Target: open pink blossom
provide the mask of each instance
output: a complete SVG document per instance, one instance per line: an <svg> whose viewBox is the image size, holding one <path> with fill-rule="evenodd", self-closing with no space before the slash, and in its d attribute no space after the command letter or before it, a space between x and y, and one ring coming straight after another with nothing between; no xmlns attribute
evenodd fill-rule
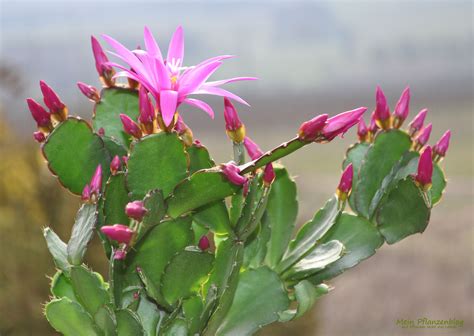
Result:
<svg viewBox="0 0 474 336"><path fill-rule="evenodd" d="M224 60L232 56L227 55L217 56L206 60L195 66L183 67L184 51L184 38L182 26L177 28L170 42L166 58L164 58L158 45L149 29L145 26L144 33L144 39L146 50L129 50L110 36L103 35L104 38L115 51L114 55L127 64L127 67L113 62L106 63L123 70L115 75L119 77L127 77L140 83L153 95L160 109L165 125L169 126L172 122L178 106L183 103L196 107L204 111L213 118L214 112L208 104L200 100L188 97L193 94L207 94L227 97L248 105L242 98L220 87L221 85L232 82L244 80L255 80L255 77L238 77L222 80L208 82L209 77L221 66Z"/></svg>

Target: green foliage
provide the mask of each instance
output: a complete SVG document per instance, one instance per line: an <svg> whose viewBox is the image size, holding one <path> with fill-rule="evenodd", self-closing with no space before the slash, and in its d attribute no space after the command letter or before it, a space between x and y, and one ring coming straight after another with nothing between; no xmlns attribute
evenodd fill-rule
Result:
<svg viewBox="0 0 474 336"><path fill-rule="evenodd" d="M97 219L97 205L85 203L81 207L78 212L72 230L71 236L67 246L67 258L69 263L73 265L81 265L87 246L92 238Z"/></svg>
<svg viewBox="0 0 474 336"><path fill-rule="evenodd" d="M144 331L139 318L136 313L130 310L126 309L122 309L115 312L117 323L117 336L123 336L138 335L136 336L144 335Z"/></svg>
<svg viewBox="0 0 474 336"><path fill-rule="evenodd" d="M123 127L119 115L123 113L131 117L133 120L137 119L139 113L138 98L138 91L120 88L106 88L101 91L101 101L95 105L93 120L93 127L96 132L101 128L103 128L106 136L114 139L119 144L125 147L128 147L130 140L130 136L123 131Z"/></svg>
<svg viewBox="0 0 474 336"><path fill-rule="evenodd" d="M42 146L43 154L51 171L58 179L61 184L75 194L81 194L84 187L90 180L96 168L100 164L104 173L104 181L107 177L111 158L102 140L97 134L93 133L91 128L87 122L81 119L71 117L55 128Z"/></svg>
<svg viewBox="0 0 474 336"><path fill-rule="evenodd" d="M73 286L75 295L81 304L85 309L88 312L93 316L96 314L101 307L109 303L109 297L102 278L98 273L94 273L82 266L75 266L71 268L70 274L72 286Z"/></svg>
<svg viewBox="0 0 474 336"><path fill-rule="evenodd" d="M295 285L294 290L295 301L297 302L297 309L290 309L280 313L279 316L280 316L279 321L284 322L299 318L312 308L317 299L319 299L322 295L327 294L329 290L328 286L323 284L315 286L308 280L303 280Z"/></svg>
<svg viewBox="0 0 474 336"><path fill-rule="evenodd" d="M128 188L132 194L132 199L142 199L148 191L155 189L160 189L165 196L169 195L178 182L185 178L188 172L188 158L184 148L184 144L179 138L176 133L170 133L163 132L156 134L147 136L133 143L131 147L130 156L128 162L128 171L126 177Z"/></svg>
<svg viewBox="0 0 474 336"><path fill-rule="evenodd" d="M47 243L48 248L53 258L56 267L66 272L67 272L70 265L68 261L67 254L67 246L57 235L51 228L43 228L43 234Z"/></svg>
<svg viewBox="0 0 474 336"><path fill-rule="evenodd" d="M125 212L125 205L129 202L128 191L125 185L125 176L123 173L119 173L113 176L110 176L105 187L103 212L104 214L104 225L110 225L119 224L128 225L129 219Z"/></svg>

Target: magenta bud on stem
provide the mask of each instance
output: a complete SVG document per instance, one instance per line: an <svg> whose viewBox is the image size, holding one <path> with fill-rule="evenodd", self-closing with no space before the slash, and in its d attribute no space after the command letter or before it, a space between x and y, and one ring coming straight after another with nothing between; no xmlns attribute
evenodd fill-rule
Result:
<svg viewBox="0 0 474 336"><path fill-rule="evenodd" d="M232 183L236 185L242 186L245 185L248 180L249 179L245 177L240 175L240 170L234 163L230 162L229 163L221 165L222 172L228 180Z"/></svg>
<svg viewBox="0 0 474 336"><path fill-rule="evenodd" d="M361 118L358 124L357 133L358 137L360 142L367 142L369 139L369 132L366 125L365 121Z"/></svg>
<svg viewBox="0 0 474 336"><path fill-rule="evenodd" d="M149 98L147 90L141 85L139 92L139 115L138 119L144 130L146 134L153 134L154 130L155 111L152 103Z"/></svg>
<svg viewBox="0 0 474 336"><path fill-rule="evenodd" d="M391 126L391 117L389 107L384 93L380 86L377 86L376 91L376 107L374 111L375 112L375 116L376 122L377 122L379 127L383 129L389 129Z"/></svg>
<svg viewBox="0 0 474 336"><path fill-rule="evenodd" d="M394 120L393 124L394 128L400 128L404 121L407 117L409 113L410 95L410 91L409 87L406 87L402 93L400 98L397 103L394 110Z"/></svg>
<svg viewBox="0 0 474 336"><path fill-rule="evenodd" d="M298 131L298 138L304 141L310 142L314 141L320 136L321 132L326 125L326 121L328 120L328 114L323 114L315 117L301 124Z"/></svg>
<svg viewBox="0 0 474 336"><path fill-rule="evenodd" d="M237 143L241 143L245 137L245 126L241 121L237 112L237 111L231 101L226 97L224 97L224 113L226 133L231 140Z"/></svg>
<svg viewBox="0 0 474 336"><path fill-rule="evenodd" d="M116 225L108 226L102 226L100 229L102 233L104 233L109 239L119 242L117 243L129 244L134 234L134 231L129 228L128 226L120 224L114 224Z"/></svg>
<svg viewBox="0 0 474 336"><path fill-rule="evenodd" d="M142 137L142 132L140 128L136 122L131 119L128 115L124 114L120 114L120 118L122 122L124 130L126 133L138 139Z"/></svg>
<svg viewBox="0 0 474 336"><path fill-rule="evenodd" d="M43 132L39 131L37 131L33 133L33 136L36 142L37 141L39 143L45 142L46 138Z"/></svg>
<svg viewBox="0 0 474 336"><path fill-rule="evenodd" d="M126 257L126 252L125 250L119 249L114 252L114 257L112 257L116 260L124 260Z"/></svg>
<svg viewBox="0 0 474 336"><path fill-rule="evenodd" d="M90 188L91 194L94 194L99 195L101 191L102 185L102 168L100 164L99 164L96 169L90 183Z"/></svg>
<svg viewBox="0 0 474 336"><path fill-rule="evenodd" d="M432 156L432 151L430 146L427 146L421 154L419 160L417 171L415 178L416 183L425 191L429 190L431 186L432 180L433 167Z"/></svg>
<svg viewBox="0 0 474 336"><path fill-rule="evenodd" d="M274 166L270 163L266 165L263 174L263 180L264 186L268 187L272 184L275 179L275 173L273 167Z"/></svg>
<svg viewBox="0 0 474 336"><path fill-rule="evenodd" d="M198 247L203 251L208 250L210 246L210 242L208 237L205 235L203 235L200 239L198 243Z"/></svg>
<svg viewBox="0 0 474 336"><path fill-rule="evenodd" d="M43 81L40 81L40 88L42 92L45 105L49 108L51 115L59 122L65 120L67 117L67 109L66 105L62 102L56 92L49 86Z"/></svg>
<svg viewBox="0 0 474 336"><path fill-rule="evenodd" d="M412 136L416 134L420 129L422 129L426 116L429 110L425 108L420 111L409 124L409 132L410 136Z"/></svg>
<svg viewBox="0 0 474 336"><path fill-rule="evenodd" d="M257 144L247 136L244 139L244 145L248 154L252 160L256 160L257 159L263 155L263 153Z"/></svg>
<svg viewBox="0 0 474 336"><path fill-rule="evenodd" d="M321 132L323 137L322 141L329 141L333 140L336 136L340 135L341 137L353 126L358 123L367 109L366 107L359 107L359 108L341 113L335 116L328 119L324 127Z"/></svg>
<svg viewBox="0 0 474 336"><path fill-rule="evenodd" d="M436 144L433 149L433 156L435 160L435 162L437 162L443 158L446 154L447 150L448 150L451 136L451 134L450 130L447 130L439 140Z"/></svg>
<svg viewBox="0 0 474 336"><path fill-rule="evenodd" d="M77 82L77 85L79 89L84 95L85 96L92 101L97 103L100 102L100 95L98 91L95 87L92 86L81 82Z"/></svg>
<svg viewBox="0 0 474 336"><path fill-rule="evenodd" d="M96 69L104 85L109 86L113 86L114 84L113 76L115 72L112 67L108 63L109 61L100 44L94 36L91 36L91 43L94 57L95 61Z"/></svg>
<svg viewBox="0 0 474 336"><path fill-rule="evenodd" d="M25 101L27 101L28 107L34 120L36 121L38 128L39 128L48 132L52 130L51 116L50 115L44 108L33 99L29 98Z"/></svg>
<svg viewBox="0 0 474 336"><path fill-rule="evenodd" d="M421 129L417 135L414 140L414 145L416 150L420 150L428 141L432 130L432 124L430 123Z"/></svg>
<svg viewBox="0 0 474 336"><path fill-rule="evenodd" d="M142 221L143 218L147 212L147 210L144 206L144 203L141 201L134 201L128 203L125 208L125 213L126 213L128 217L132 218L138 221Z"/></svg>
<svg viewBox="0 0 474 336"><path fill-rule="evenodd" d="M112 160L110 166L110 170L112 175L116 175L116 173L120 170L121 166L121 162L119 157L117 154Z"/></svg>
<svg viewBox="0 0 474 336"><path fill-rule="evenodd" d="M353 174L353 168L352 163L346 167L341 176L341 178L339 184L337 188L336 193L337 196L340 201L345 201L348 197L352 188Z"/></svg>

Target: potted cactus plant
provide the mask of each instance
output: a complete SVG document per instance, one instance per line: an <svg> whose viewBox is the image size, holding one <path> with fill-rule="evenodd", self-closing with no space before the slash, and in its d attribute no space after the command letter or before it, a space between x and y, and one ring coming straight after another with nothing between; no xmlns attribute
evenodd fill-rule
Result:
<svg viewBox="0 0 474 336"><path fill-rule="evenodd" d="M229 82L255 80L251 77L239 77L216 81L207 81L229 55L217 56L193 66L183 66L183 32L180 27L174 33L165 58L148 27L144 32L145 49L130 50L109 36L103 36L119 63L111 62L97 40L92 36L92 47L96 65L103 87L100 91L90 85L78 83L79 90L93 103L92 121L68 116L68 108L45 82L40 82L46 108L31 98L26 101L39 130L34 134L49 168L62 186L82 198L68 243L64 242L49 228L43 229L46 242L57 269L51 283L52 299L44 307L45 316L53 328L64 335L251 335L267 324L293 320L305 314L319 298L330 291L329 281L372 255L385 243L392 244L426 229L432 209L440 200L446 185L445 174L439 165L449 147L450 131L446 132L433 148L427 145L432 125L423 125L428 110L422 110L404 130L402 126L409 113L410 90L406 88L392 113L381 88L376 89L376 106L367 126L362 117L368 108L361 107L330 117L326 114L319 115L301 125L292 139L266 152L249 138L232 100L246 104L243 99L220 87ZM346 151L340 183L324 205L295 233L298 206L296 185L287 169L277 161L302 147L331 142L356 124L358 140ZM224 97L225 128L233 150L234 161L217 165L205 146L196 139L178 111L183 103L201 109L212 117L215 112L208 104L190 95L206 94ZM102 276L84 264L84 254L94 234L100 236L109 265L109 274Z"/></svg>

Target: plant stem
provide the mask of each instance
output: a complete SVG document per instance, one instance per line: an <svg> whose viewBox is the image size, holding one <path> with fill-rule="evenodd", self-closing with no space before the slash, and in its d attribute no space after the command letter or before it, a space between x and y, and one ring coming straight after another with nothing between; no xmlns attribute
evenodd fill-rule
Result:
<svg viewBox="0 0 474 336"><path fill-rule="evenodd" d="M283 143L277 147L267 152L257 159L240 166L241 174L245 174L249 172L254 171L259 168L288 155L311 142L304 141L296 137L291 140Z"/></svg>
<svg viewBox="0 0 474 336"><path fill-rule="evenodd" d="M237 143L238 142L233 142L233 148L234 162L238 165L242 165L245 161L245 155L243 142Z"/></svg>

